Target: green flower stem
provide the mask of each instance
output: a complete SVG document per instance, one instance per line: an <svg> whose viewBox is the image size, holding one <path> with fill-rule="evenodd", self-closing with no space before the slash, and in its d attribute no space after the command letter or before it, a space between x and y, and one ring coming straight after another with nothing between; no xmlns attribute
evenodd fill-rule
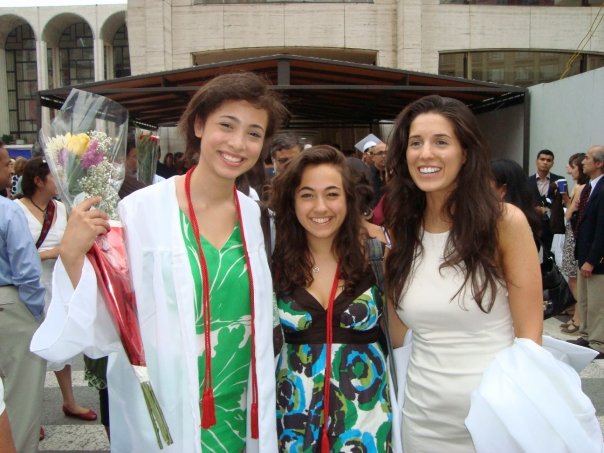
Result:
<svg viewBox="0 0 604 453"><path fill-rule="evenodd" d="M168 426L152 386L150 382L141 383L141 387L156 436L159 448L163 450L162 437L166 445L171 445L173 442Z"/></svg>
<svg viewBox="0 0 604 453"><path fill-rule="evenodd" d="M162 438L166 445L171 445L173 442L167 423L148 376L148 372L146 366L142 365L142 366L133 365L133 368L140 383L148 411L157 440L159 448L163 450Z"/></svg>

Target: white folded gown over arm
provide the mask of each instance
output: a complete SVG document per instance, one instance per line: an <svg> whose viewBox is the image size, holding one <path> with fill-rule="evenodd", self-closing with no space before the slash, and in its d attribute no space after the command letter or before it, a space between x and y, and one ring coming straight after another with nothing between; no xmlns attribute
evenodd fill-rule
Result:
<svg viewBox="0 0 604 453"><path fill-rule="evenodd" d="M539 453L546 452L551 453L562 452L601 453L603 449L602 433L591 400L582 392L580 377L574 369L556 358L546 349L527 339L516 339L513 345L500 352L485 371L478 389L472 393L470 412L465 422L478 453L512 453L516 452Z"/></svg>

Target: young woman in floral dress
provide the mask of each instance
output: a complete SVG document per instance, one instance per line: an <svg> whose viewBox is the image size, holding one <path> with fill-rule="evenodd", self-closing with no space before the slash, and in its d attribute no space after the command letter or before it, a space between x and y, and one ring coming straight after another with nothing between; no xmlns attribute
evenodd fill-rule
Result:
<svg viewBox="0 0 604 453"><path fill-rule="evenodd" d="M329 146L316 146L305 151L291 161L286 169L274 178L271 205L275 212L277 237L273 258L274 282L285 342L280 354L277 375L277 423L280 451L291 452L367 451L390 452L391 420L386 361L378 340L382 310L373 274L364 251L367 234L363 228L354 185L345 158L340 152Z"/></svg>

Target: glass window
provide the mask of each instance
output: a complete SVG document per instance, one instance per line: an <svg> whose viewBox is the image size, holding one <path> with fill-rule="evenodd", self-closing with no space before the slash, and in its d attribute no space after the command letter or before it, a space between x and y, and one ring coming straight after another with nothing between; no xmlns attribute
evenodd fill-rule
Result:
<svg viewBox="0 0 604 453"><path fill-rule="evenodd" d="M130 76L131 72L129 53L128 38L127 26L125 24L119 28L115 35L113 42L113 49L114 71L108 78L116 78Z"/></svg>
<svg viewBox="0 0 604 453"><path fill-rule="evenodd" d="M589 70L604 67L604 55L596 54L580 54L573 58L573 53L569 52L509 51L480 51L441 53L439 57L439 74L527 87L532 85L554 81L566 76L573 75Z"/></svg>
<svg viewBox="0 0 604 453"><path fill-rule="evenodd" d="M601 0L441 0L440 4L460 4L493 5L516 6L520 5L523 6L570 6L574 7L579 6L601 6Z"/></svg>
<svg viewBox="0 0 604 453"><path fill-rule="evenodd" d="M193 0L193 5L216 4L246 4L269 3L373 3L373 0Z"/></svg>
<svg viewBox="0 0 604 453"><path fill-rule="evenodd" d="M37 138L36 130L38 121L37 76L36 45L33 31L29 25L22 25L13 29L8 35L5 42L5 53L7 76L8 109L10 134L17 139L22 139L29 143L34 143Z"/></svg>
<svg viewBox="0 0 604 453"><path fill-rule="evenodd" d="M92 32L89 26L85 23L76 23L66 28L63 33L59 41L60 57L61 79L61 86L67 86L92 82L94 81L94 53L92 45Z"/></svg>

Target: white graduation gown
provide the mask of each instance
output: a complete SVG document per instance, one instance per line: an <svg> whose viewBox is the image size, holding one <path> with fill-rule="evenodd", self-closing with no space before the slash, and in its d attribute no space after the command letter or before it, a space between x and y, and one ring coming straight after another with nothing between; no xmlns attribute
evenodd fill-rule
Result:
<svg viewBox="0 0 604 453"><path fill-rule="evenodd" d="M137 297L138 315L150 378L168 424L174 443L161 451L168 452L201 452L200 429L199 388L194 317L194 290L189 261L182 236L175 187L175 177L140 190L119 203L119 213L125 229L131 277ZM80 281L74 290L60 260L57 261L53 282L53 297L46 319L32 338L31 351L50 361L64 361L82 352L93 358L109 355L108 378L111 425L111 451L120 453L160 451L139 384L123 350L104 303L98 294L95 274L87 258ZM274 358L272 339L273 319L272 284L263 241L259 209L255 201L238 192L244 231L253 275L255 308L256 358L259 410L259 439L252 441L249 420L251 400L251 366L248 390L248 423L246 452L277 452Z"/></svg>

